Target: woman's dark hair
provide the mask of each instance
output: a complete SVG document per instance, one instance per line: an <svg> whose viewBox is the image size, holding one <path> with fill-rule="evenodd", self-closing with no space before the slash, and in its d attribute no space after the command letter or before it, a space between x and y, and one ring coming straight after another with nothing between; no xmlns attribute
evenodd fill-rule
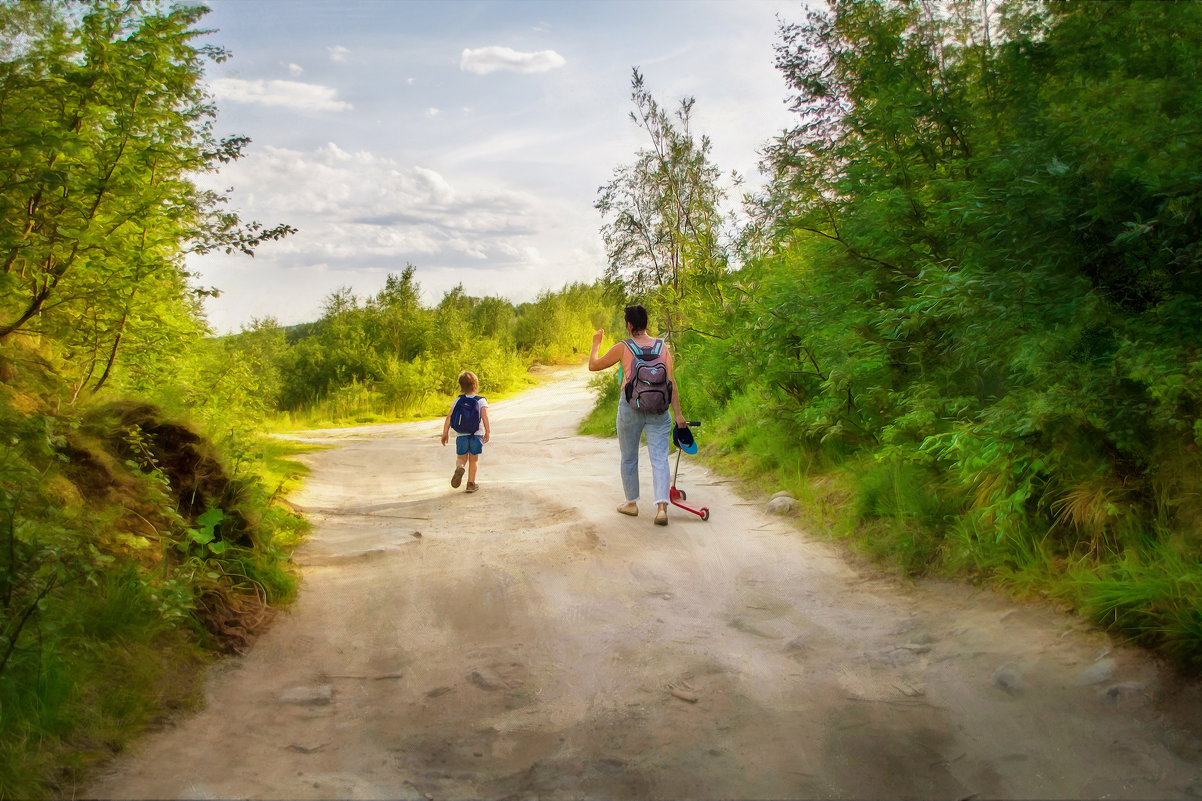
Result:
<svg viewBox="0 0 1202 801"><path fill-rule="evenodd" d="M631 325L633 331L637 332L646 330L648 323L648 314L645 308L640 305L633 305L625 308L625 321Z"/></svg>

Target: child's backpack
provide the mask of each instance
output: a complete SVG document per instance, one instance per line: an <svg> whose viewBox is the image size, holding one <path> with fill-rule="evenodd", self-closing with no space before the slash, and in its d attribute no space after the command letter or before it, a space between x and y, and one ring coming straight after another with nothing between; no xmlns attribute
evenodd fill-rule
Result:
<svg viewBox="0 0 1202 801"><path fill-rule="evenodd" d="M633 339L627 339L625 343L632 353L631 374L625 385L625 396L627 401L635 410L650 414L661 414L669 409L672 397L672 386L668 379L668 372L663 353L664 341L657 339L653 345L645 349L636 344Z"/></svg>
<svg viewBox="0 0 1202 801"><path fill-rule="evenodd" d="M478 402L479 396L469 397L465 395L460 395L454 404L451 414L451 426L457 433L462 434L475 435L479 429L481 420Z"/></svg>

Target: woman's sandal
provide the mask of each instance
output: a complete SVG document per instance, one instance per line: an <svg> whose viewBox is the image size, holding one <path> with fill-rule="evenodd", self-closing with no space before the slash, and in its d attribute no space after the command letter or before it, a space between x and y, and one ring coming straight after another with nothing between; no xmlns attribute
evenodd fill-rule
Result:
<svg viewBox="0 0 1202 801"><path fill-rule="evenodd" d="M638 508L636 504L632 503L628 503L617 506L617 511L622 514L630 516L638 516Z"/></svg>
<svg viewBox="0 0 1202 801"><path fill-rule="evenodd" d="M470 493L472 492L476 492L479 488L478 484L472 482L468 482L467 486L465 491Z"/></svg>
<svg viewBox="0 0 1202 801"><path fill-rule="evenodd" d="M666 509L658 509L654 522L656 525L665 526L668 524L668 518Z"/></svg>

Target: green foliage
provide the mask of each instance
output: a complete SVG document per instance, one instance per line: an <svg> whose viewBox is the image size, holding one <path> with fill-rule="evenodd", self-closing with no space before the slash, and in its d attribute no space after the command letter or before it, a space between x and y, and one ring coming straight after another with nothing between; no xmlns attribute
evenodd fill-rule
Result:
<svg viewBox="0 0 1202 801"><path fill-rule="evenodd" d="M1158 442L1193 433L1199 398L1192 394L1193 352L1201 341L1197 309L1197 196L1187 188L1198 144L1196 115L1182 106L1190 92L1176 79L1197 69L1196 58L1167 31L1194 30L1201 22L1196 8L1123 4L1061 7L1044 18L1024 4L1005 7L1011 38L996 46L962 21L930 18L919 7L866 3L834 6L833 14L785 29L779 62L808 121L777 141L771 160L776 181L761 207L785 247L763 293L764 311L755 325L767 353L788 356L776 386L799 405L798 422L811 436L838 438L856 447L882 447L953 470L1002 527L1031 525L1102 471L1127 484L1147 479ZM1094 60L1095 37L1124 30L1124 45ZM1158 60L1141 55L1167 36L1175 42Z"/></svg>
<svg viewBox="0 0 1202 801"><path fill-rule="evenodd" d="M843 469L855 472L851 483L856 490L846 522L869 554L882 561L896 565L904 574L922 574L939 558L948 527L955 524L962 510L960 499L940 486L943 477L930 467L892 459L864 464L854 461Z"/></svg>
<svg viewBox="0 0 1202 801"><path fill-rule="evenodd" d="M211 359L192 372L195 390L176 404L207 421L212 429L221 430L220 421L271 418L275 427L369 423L444 415L448 396L458 394L458 374L470 369L480 377L482 392L493 395L509 393L528 384L527 371L532 363L577 360L597 327L607 323L613 311L603 285L570 285L557 292L543 292L535 301L516 306L499 297L475 298L456 286L433 309L422 305L413 264L400 275L390 274L381 293L364 301L345 288L328 297L320 320L284 330L273 320L257 321L237 335L206 343ZM250 432L231 431L245 438Z"/></svg>
<svg viewBox="0 0 1202 801"><path fill-rule="evenodd" d="M271 320L251 326L236 353L221 341L206 341L199 291L189 285L184 254L221 248L251 253L258 244L290 233L288 226L266 229L224 209L225 197L197 190L192 177L239 157L246 138L213 139L214 111L201 81L205 62L226 57L219 49L195 46L204 7L132 2L13 1L0 6L0 413L0 797L53 797L93 761L111 755L160 713L191 702L204 650L237 646L233 633L267 604L288 602L296 590L286 555L304 527L257 478L258 422L277 402L283 333Z"/></svg>
<svg viewBox="0 0 1202 801"><path fill-rule="evenodd" d="M95 582L68 585L55 600L58 613L48 612L41 623L41 647L35 651L24 649L7 665L0 691L0 796L19 798L56 797L47 780L52 777L66 785L82 781L88 769L120 748L164 712L192 706L198 693L205 655L161 616L156 600L143 578L129 567L97 573Z"/></svg>
<svg viewBox="0 0 1202 801"><path fill-rule="evenodd" d="M217 528L226 517L220 508L212 507L195 519L195 528L185 529L184 533L186 538L182 544L189 550L198 545L201 553L207 553L218 557L228 548L228 543L218 538Z"/></svg>
<svg viewBox="0 0 1202 801"><path fill-rule="evenodd" d="M602 284L574 284L566 286L558 292L544 292L532 303L521 304L517 307L513 327L514 343L520 352L539 362L556 363L586 353L594 330L607 326L613 314L613 307Z"/></svg>
<svg viewBox="0 0 1202 801"><path fill-rule="evenodd" d="M6 438L0 451L0 749L17 769L0 771L0 796L37 797L53 794L52 777L64 782L117 749L166 707L190 704L203 655L199 646L226 647L225 630L239 611L288 602L295 594L296 578L286 566L287 553L296 542L303 523L278 505L248 462L244 476L231 478L219 456L190 427L165 419L145 403L107 403L53 414L43 407L55 403L53 383L41 383L42 398L12 382L0 384L0 422ZM0 368L16 363L20 351L4 350ZM58 385L60 399L71 387Z"/></svg>
<svg viewBox="0 0 1202 801"><path fill-rule="evenodd" d="M621 386L617 370L609 370L597 374L590 381L590 388L594 391L596 398L595 406L577 428L580 434L609 437L616 437L616 412L621 392Z"/></svg>

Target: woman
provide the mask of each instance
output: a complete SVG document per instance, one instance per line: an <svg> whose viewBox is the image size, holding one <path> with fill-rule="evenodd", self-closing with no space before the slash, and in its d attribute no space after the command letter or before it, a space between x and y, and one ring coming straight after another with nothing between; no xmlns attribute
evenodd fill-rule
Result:
<svg viewBox="0 0 1202 801"><path fill-rule="evenodd" d="M671 352L662 341L647 335L648 313L642 305L636 305L625 308L625 323L629 339L616 344L602 356L597 355L605 331L599 330L594 334L589 363L589 371L600 371L620 363L623 389L617 413L617 432L621 453L621 473L626 502L616 508L619 513L637 517L640 488L638 472L638 449L641 436L645 431L650 457L657 510L654 523L667 526L667 510L669 499L670 475L668 457L670 437L674 419L677 426L685 426L685 419L680 409L679 393L675 391L674 366ZM636 409L637 400L627 398L626 385L630 378L635 357L630 346L631 341L640 349L655 350L657 342L667 373L668 384L672 387L670 409L659 412L647 412Z"/></svg>

